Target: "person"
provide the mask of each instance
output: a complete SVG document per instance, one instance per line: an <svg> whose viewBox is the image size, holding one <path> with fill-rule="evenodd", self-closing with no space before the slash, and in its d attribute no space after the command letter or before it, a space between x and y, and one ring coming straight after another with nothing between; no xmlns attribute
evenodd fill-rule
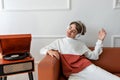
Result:
<svg viewBox="0 0 120 80"><path fill-rule="evenodd" d="M80 21L74 21L70 23L69 27L67 27L66 33L66 37L61 39L57 39L50 44L42 48L40 51L41 54L47 54L51 56L52 57L56 57L58 60L60 57L60 55L58 53L65 55L66 54L72 54L72 56L75 55L79 56L84 55L86 58L95 60L99 59L99 56L102 52L103 42L106 36L106 32L105 29L101 29L98 34L98 39L94 48L94 50L90 50L80 38L81 38L81 35L85 35L86 31L86 26ZM70 73L68 79L69 80L120 80L120 78L119 77L114 75L107 71L91 63L90 62L88 66L88 64L84 64L87 65L82 69L77 72L73 73ZM80 60L82 61L82 66L84 63L84 61ZM68 62L70 60L69 58ZM89 62L86 60L85 60L85 61Z"/></svg>

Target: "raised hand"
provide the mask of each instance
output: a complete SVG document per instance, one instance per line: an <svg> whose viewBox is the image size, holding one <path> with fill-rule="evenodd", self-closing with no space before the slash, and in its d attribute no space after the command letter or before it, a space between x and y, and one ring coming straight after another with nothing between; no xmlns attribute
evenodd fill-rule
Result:
<svg viewBox="0 0 120 80"><path fill-rule="evenodd" d="M106 35L106 31L102 28L99 32L98 35L98 39L103 41Z"/></svg>

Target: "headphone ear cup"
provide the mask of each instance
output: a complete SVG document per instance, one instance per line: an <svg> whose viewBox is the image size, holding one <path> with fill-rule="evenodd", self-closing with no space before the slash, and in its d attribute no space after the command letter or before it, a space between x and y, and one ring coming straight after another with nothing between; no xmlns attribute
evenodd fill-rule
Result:
<svg viewBox="0 0 120 80"><path fill-rule="evenodd" d="M81 35L82 34L77 34L75 37L75 39L79 39Z"/></svg>

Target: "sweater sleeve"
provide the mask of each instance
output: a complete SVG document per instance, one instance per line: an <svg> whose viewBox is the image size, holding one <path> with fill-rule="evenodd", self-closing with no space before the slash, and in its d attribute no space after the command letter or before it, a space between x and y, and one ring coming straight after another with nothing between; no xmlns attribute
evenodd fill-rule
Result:
<svg viewBox="0 0 120 80"><path fill-rule="evenodd" d="M91 59L95 60L99 59L99 55L101 54L103 50L102 49L103 45L101 40L98 40L96 43L94 50L92 52L90 49L86 48L86 51L84 55L88 58Z"/></svg>
<svg viewBox="0 0 120 80"><path fill-rule="evenodd" d="M57 44L58 40L53 41L51 44L50 44L40 49L40 54L47 54L47 51L52 49L57 50Z"/></svg>

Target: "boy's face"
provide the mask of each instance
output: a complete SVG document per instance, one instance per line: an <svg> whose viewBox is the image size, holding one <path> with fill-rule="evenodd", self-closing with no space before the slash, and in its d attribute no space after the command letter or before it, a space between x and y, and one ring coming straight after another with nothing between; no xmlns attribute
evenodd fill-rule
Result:
<svg viewBox="0 0 120 80"><path fill-rule="evenodd" d="M71 38L75 38L75 37L78 33L77 28L76 30L76 25L75 24L71 24L69 28L67 29L66 33L67 37Z"/></svg>

